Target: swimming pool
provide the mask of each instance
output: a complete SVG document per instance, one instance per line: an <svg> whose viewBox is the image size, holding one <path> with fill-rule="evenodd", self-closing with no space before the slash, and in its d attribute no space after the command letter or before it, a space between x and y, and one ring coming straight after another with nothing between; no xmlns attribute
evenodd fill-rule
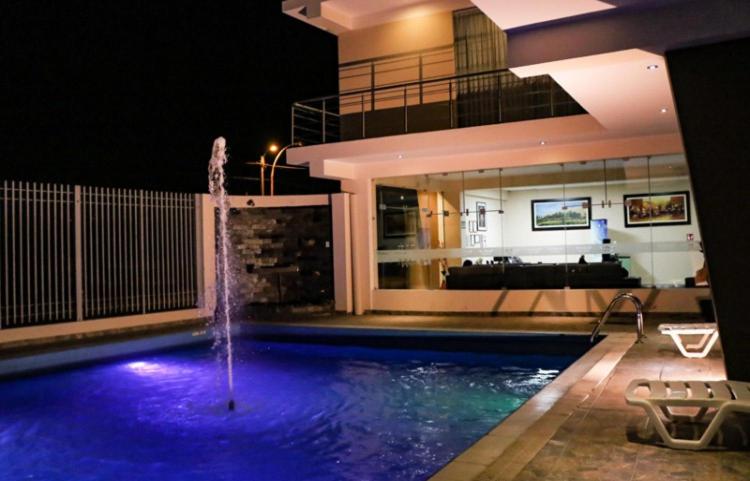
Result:
<svg viewBox="0 0 750 481"><path fill-rule="evenodd" d="M244 336L236 341L238 362L235 367L237 411L227 412L223 379L214 352L203 344L30 376L0 381L0 480L88 481L139 480L179 481L236 480L280 481L293 480L424 480L468 447L548 383L589 348L578 336L483 336L395 337L391 338L312 337L260 339Z"/></svg>

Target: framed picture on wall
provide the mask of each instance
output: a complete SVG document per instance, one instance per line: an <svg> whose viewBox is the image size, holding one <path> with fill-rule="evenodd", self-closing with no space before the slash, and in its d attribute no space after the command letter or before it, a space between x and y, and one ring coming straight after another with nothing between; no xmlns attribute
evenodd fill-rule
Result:
<svg viewBox="0 0 750 481"><path fill-rule="evenodd" d="M623 196L625 227L684 225L691 224L690 199L688 191L645 194L629 194Z"/></svg>
<svg viewBox="0 0 750 481"><path fill-rule="evenodd" d="M485 240L483 234L472 234L470 237L470 242L471 246L475 246L484 247Z"/></svg>
<svg viewBox="0 0 750 481"><path fill-rule="evenodd" d="M476 222L478 231L487 231L486 218L486 210L487 210L485 202L476 202Z"/></svg>
<svg viewBox="0 0 750 481"><path fill-rule="evenodd" d="M531 201L532 219L532 230L537 231L553 230L576 229L589 229L591 221L591 197L579 197L581 198L559 199L540 199Z"/></svg>

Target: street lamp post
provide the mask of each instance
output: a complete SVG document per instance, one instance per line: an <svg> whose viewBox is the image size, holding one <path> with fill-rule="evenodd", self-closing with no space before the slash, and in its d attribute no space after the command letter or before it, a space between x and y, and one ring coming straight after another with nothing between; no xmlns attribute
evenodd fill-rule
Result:
<svg viewBox="0 0 750 481"><path fill-rule="evenodd" d="M260 171L260 190L261 196L265 196L265 171L267 164L265 160L265 155L270 152L271 153L276 153L279 149L276 144L271 144L267 149L260 157L259 161Z"/></svg>
<svg viewBox="0 0 750 481"><path fill-rule="evenodd" d="M274 194L274 177L276 165L278 161L281 156L288 148L303 145L299 142L293 142L280 149L275 157L271 167L270 180L270 195L273 196Z"/></svg>

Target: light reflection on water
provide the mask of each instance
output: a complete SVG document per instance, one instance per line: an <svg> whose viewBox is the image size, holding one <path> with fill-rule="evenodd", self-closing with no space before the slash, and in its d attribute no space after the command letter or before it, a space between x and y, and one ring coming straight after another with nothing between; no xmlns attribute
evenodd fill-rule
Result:
<svg viewBox="0 0 750 481"><path fill-rule="evenodd" d="M222 373L209 349L195 348L0 383L0 480L41 479L48 481L156 480L161 481L266 480L423 480L479 438L552 379L574 359L567 356L512 356L256 342L240 339L235 374L238 406L234 414L226 411Z"/></svg>

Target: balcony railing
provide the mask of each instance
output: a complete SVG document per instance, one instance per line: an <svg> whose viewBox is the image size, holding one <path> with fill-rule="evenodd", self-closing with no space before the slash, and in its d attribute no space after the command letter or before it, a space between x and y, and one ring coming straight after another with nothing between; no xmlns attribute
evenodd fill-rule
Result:
<svg viewBox="0 0 750 481"><path fill-rule="evenodd" d="M348 92L337 95L296 102L292 107L292 139L305 145L318 144L466 127L581 114L586 111L549 76L520 78L507 69L404 83Z"/></svg>

